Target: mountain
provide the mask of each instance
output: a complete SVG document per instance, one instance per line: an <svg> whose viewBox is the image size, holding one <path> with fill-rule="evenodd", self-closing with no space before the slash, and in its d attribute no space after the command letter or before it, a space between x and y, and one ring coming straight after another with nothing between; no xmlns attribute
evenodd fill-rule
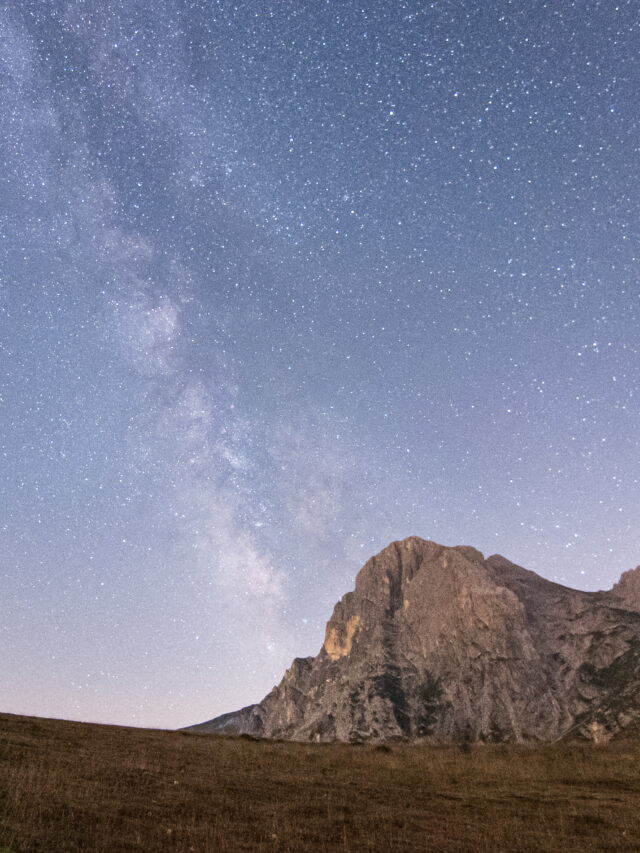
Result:
<svg viewBox="0 0 640 853"><path fill-rule="evenodd" d="M324 645L316 657L296 658L280 682L261 702L189 728L196 731L249 734L263 737L317 741L344 740L427 739L436 743L476 741L547 742L571 737L599 741L640 729L640 567L625 573L610 592L584 592L553 583L497 555L487 558L469 546L447 547L412 536L393 543L366 563L356 577L355 588L338 602L327 625Z"/></svg>

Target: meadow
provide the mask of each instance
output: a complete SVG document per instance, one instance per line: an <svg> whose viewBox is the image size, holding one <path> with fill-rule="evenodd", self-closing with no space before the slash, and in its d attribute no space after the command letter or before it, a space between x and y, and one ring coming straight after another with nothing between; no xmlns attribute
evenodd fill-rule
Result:
<svg viewBox="0 0 640 853"><path fill-rule="evenodd" d="M640 741L624 740L601 746L588 745L439 747L398 743L381 745L303 744L96 725L0 714L0 853L72 853L118 853L124 851L195 851L199 853L238 853L242 851L342 851L564 851L640 851Z"/></svg>

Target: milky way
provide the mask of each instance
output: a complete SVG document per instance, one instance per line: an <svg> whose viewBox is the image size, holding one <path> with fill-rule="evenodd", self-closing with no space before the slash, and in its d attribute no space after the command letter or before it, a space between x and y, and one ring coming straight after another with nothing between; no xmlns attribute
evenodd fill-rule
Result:
<svg viewBox="0 0 640 853"><path fill-rule="evenodd" d="M610 587L622 571L640 563L640 283L639 278L640 14L635 0L437 0L270 0L159 0L15 0L0 5L1 164L0 205L0 710L162 727L185 725L260 699L297 655L317 653L334 601L350 588L359 565L391 541L411 534L503 555L561 583L591 589Z"/></svg>

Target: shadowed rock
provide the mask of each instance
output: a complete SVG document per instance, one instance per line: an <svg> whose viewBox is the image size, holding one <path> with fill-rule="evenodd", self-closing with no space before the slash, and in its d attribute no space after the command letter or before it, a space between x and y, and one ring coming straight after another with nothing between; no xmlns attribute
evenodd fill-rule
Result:
<svg viewBox="0 0 640 853"><path fill-rule="evenodd" d="M496 555L485 560L480 552L468 546L446 547L414 537L393 543L367 562L356 577L355 588L338 602L327 625L324 645L316 657L295 659L280 683L259 703L190 728L194 730L315 741L344 740L426 739L439 743L478 741L552 741L567 737L605 740L636 727L640 718L640 632L640 568L625 573L609 592L582 592L553 583Z"/></svg>

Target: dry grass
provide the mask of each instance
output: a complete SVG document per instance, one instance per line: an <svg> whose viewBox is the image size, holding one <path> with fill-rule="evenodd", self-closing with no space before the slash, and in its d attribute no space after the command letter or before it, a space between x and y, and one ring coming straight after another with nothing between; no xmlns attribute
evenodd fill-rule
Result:
<svg viewBox="0 0 640 853"><path fill-rule="evenodd" d="M383 746L307 745L112 727L0 715L0 853L84 851L197 851L203 853L250 851L480 851L640 851L640 743L627 741L607 746L480 747L469 750L403 745Z"/></svg>

